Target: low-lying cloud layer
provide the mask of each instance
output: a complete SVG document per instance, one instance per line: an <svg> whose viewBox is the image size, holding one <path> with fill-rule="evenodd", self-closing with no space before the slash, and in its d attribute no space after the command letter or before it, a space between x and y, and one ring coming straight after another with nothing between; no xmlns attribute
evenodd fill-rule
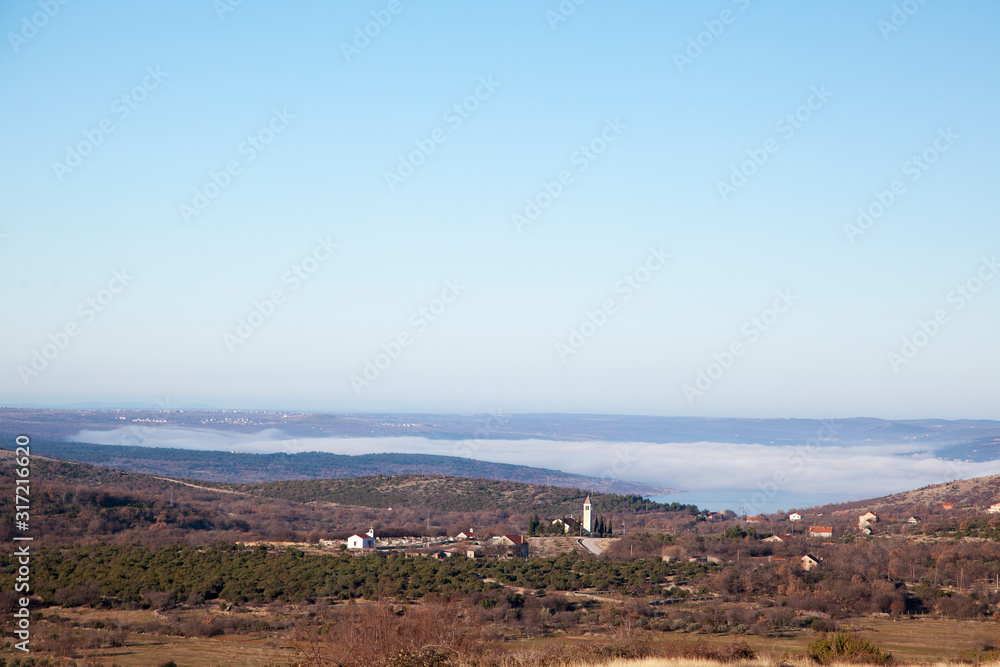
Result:
<svg viewBox="0 0 1000 667"><path fill-rule="evenodd" d="M978 463L940 460L929 453L913 453L912 445L799 446L717 443L570 442L543 440L433 440L420 437L373 438L288 438L277 428L249 434L221 430L150 427L134 427L105 431L82 431L72 440L100 444L128 445L252 453L291 453L318 451L353 455L396 452L468 457L486 461L550 468L580 474L649 483L677 489L735 489L756 491L770 498L775 495L811 497L826 494L863 499L957 479L1000 473L1000 461Z"/></svg>

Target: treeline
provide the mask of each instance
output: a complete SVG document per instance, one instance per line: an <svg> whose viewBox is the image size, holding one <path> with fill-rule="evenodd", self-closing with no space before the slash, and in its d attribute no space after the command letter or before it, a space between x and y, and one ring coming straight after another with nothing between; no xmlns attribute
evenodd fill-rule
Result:
<svg viewBox="0 0 1000 667"><path fill-rule="evenodd" d="M191 604L220 599L228 603L313 602L319 599L418 599L435 593L444 597L496 591L505 585L531 591L605 591L638 598L686 598L693 592L706 600L698 623L734 625L733 615L712 610L719 604L745 603L775 610L766 614L772 628L799 622L816 612L836 619L882 612L894 615L925 614L971 619L989 617L1000 600L988 578L1000 565L1000 544L982 543L895 545L876 542L837 545L811 553L820 564L808 572L798 563L800 548L789 546L766 556L760 554L768 546L745 543L734 560L726 561L732 541L640 534L613 545L605 559L569 554L551 558L487 559L408 557L401 553L356 556L307 554L299 550L217 544L202 548L176 545L157 549L134 545L108 545L40 550L33 562L33 590L48 603L126 607ZM14 558L8 554L0 556L0 590L13 590ZM676 617L692 623L691 609ZM11 594L0 597L9 606Z"/></svg>
<svg viewBox="0 0 1000 667"><path fill-rule="evenodd" d="M958 539L970 538L1000 542L1000 515L992 514L988 516L956 517L945 517L935 520L927 521L918 532L925 535L939 537L946 537Z"/></svg>
<svg viewBox="0 0 1000 667"><path fill-rule="evenodd" d="M990 617L1000 600L995 583L1000 570L1000 546L997 542L948 539L918 542L907 538L874 538L824 544L802 539L781 543L763 543L759 535L748 532L737 539L737 531L727 531L729 536L635 534L615 543L605 553L611 559L666 557L683 563L692 557L718 561L722 566L699 584L707 593L719 596L719 601L764 604L792 612L820 612L837 618L878 613L897 615L926 614L969 619ZM817 562L807 572L801 559L808 555Z"/></svg>
<svg viewBox="0 0 1000 667"><path fill-rule="evenodd" d="M611 512L648 512L657 511L680 512L692 515L708 514L707 510L702 511L695 505L675 502L669 503L660 503L636 494L617 495L611 494L601 494L599 497L601 510Z"/></svg>
<svg viewBox="0 0 1000 667"><path fill-rule="evenodd" d="M217 486L250 494L283 499L304 503L318 501L377 508L419 506L438 511L454 511L465 512L501 508L511 512L525 513L534 512L555 517L579 511L585 498L590 494L596 511L621 513L630 512L672 512L695 516L700 512L696 506L677 503L662 504L634 494L589 493L579 489L502 481L456 477L420 475L379 476L342 479L277 481L257 484L223 485Z"/></svg>
<svg viewBox="0 0 1000 667"><path fill-rule="evenodd" d="M205 548L174 546L153 549L142 546L93 546L40 551L33 561L33 591L45 601L71 606L80 605L149 606L151 600L194 604L215 599L236 603L309 602L320 598L341 599L419 598L429 594L453 595L496 590L500 584L557 591L588 589L634 595L680 594L674 587L704 575L710 568L699 563L671 564L658 559L618 562L568 555L562 557L501 560L467 559L459 555L444 560L400 555L311 555L295 549L278 550L220 544ZM0 586L11 591L16 564L9 554L0 556ZM668 578L681 576L681 580L667 585Z"/></svg>

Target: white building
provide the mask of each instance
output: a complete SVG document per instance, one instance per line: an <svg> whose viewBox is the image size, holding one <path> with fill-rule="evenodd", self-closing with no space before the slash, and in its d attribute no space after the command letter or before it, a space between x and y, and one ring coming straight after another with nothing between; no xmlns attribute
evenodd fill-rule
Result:
<svg viewBox="0 0 1000 667"><path fill-rule="evenodd" d="M833 534L833 526L813 526L808 529L808 537L819 538L832 538Z"/></svg>
<svg viewBox="0 0 1000 667"><path fill-rule="evenodd" d="M588 533L592 532L593 525L592 524L592 504L589 494L584 502L583 511L583 522L582 520L583 529Z"/></svg>
<svg viewBox="0 0 1000 667"><path fill-rule="evenodd" d="M349 537L347 541L347 548L352 550L361 549L369 549L374 548L374 529L372 528L363 536L361 536L356 534Z"/></svg>
<svg viewBox="0 0 1000 667"><path fill-rule="evenodd" d="M991 513L1000 513L1000 503L997 503L990 506L988 512Z"/></svg>
<svg viewBox="0 0 1000 667"><path fill-rule="evenodd" d="M795 521L799 521L803 518L800 514L796 513L791 513L788 517L789 520L795 522Z"/></svg>
<svg viewBox="0 0 1000 667"><path fill-rule="evenodd" d="M576 523L570 518L564 519L556 519L551 522L551 526L558 526L562 528L563 532L567 534L570 533L573 528L573 524Z"/></svg>

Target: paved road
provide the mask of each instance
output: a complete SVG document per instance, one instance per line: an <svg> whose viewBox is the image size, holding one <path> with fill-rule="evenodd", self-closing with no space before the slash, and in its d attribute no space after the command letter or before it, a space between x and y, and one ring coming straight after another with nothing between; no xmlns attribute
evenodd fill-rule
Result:
<svg viewBox="0 0 1000 667"><path fill-rule="evenodd" d="M596 538L578 538L579 544L596 556L600 556L604 551L597 545L598 539Z"/></svg>

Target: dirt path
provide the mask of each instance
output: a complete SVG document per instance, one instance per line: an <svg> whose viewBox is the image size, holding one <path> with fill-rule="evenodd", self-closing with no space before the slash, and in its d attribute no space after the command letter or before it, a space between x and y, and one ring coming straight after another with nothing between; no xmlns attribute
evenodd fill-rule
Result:
<svg viewBox="0 0 1000 667"><path fill-rule="evenodd" d="M154 478L163 481L171 482L185 486L209 491L239 495L250 495L245 493L228 489L209 487L186 482L175 479L162 477L151 475Z"/></svg>

